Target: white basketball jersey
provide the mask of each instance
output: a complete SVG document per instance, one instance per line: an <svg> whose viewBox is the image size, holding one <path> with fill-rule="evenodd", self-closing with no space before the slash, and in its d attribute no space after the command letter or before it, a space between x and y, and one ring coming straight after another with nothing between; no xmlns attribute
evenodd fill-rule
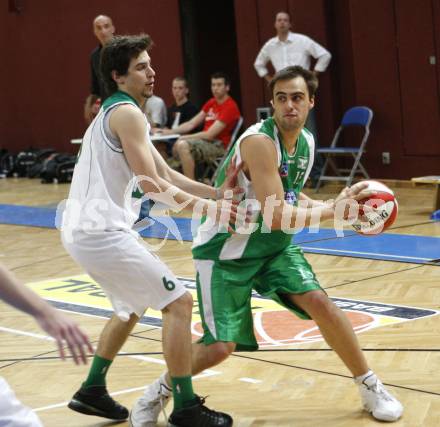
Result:
<svg viewBox="0 0 440 427"><path fill-rule="evenodd" d="M141 204L134 174L127 161L120 143L116 137L111 137L108 122L109 116L118 106L129 103L139 108L136 102L129 95L122 92L117 92L106 100L100 111L87 130L84 136L74 172L68 200L67 199L63 217L63 231L74 231L95 232L121 230L130 231L139 214ZM149 125L146 119L147 129L146 142L152 144L149 135ZM137 193L138 197L133 199L133 193Z"/></svg>

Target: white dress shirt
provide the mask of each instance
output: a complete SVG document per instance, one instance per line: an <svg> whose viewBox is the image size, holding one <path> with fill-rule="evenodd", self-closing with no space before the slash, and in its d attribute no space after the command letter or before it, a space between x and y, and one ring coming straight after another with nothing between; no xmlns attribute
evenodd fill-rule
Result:
<svg viewBox="0 0 440 427"><path fill-rule="evenodd" d="M255 69L260 77L264 77L268 72L266 65L270 60L276 72L288 66L298 65L306 69L310 69L311 56L317 60L314 71L321 72L325 71L331 59L331 54L322 46L307 36L302 34L289 32L286 41L282 41L277 37L272 38L263 46L258 55L254 64Z"/></svg>

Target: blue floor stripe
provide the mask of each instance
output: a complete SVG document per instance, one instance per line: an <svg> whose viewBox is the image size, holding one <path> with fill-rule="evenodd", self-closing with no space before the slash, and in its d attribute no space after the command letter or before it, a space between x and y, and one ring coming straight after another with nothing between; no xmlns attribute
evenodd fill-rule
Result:
<svg viewBox="0 0 440 427"><path fill-rule="evenodd" d="M419 264L430 263L440 259L440 238L421 236L384 233L373 237L364 237L350 231L344 232L344 238L338 238L334 229L319 229L318 233L312 233L307 230L302 230L294 236L293 241L302 247L305 252L341 256L413 263ZM55 209L13 205L0 204L0 223L15 225L55 228ZM141 232L142 237L161 238L166 237L171 240L181 239L185 241L192 241L191 226L191 220L187 218L164 218L160 219L161 223L156 222Z"/></svg>

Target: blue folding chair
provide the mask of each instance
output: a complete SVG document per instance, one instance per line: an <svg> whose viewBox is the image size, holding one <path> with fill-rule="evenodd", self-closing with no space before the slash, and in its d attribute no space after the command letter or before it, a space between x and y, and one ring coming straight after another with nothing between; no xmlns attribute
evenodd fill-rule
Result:
<svg viewBox="0 0 440 427"><path fill-rule="evenodd" d="M320 148L316 151L325 157L325 162L316 186L317 192L323 181L345 181L347 186L350 186L356 174L360 173L367 179L369 179L369 175L361 163L361 158L365 150L365 146L369 136L370 130L370 124L374 114L370 108L364 106L360 106L351 108L345 112L341 123L334 136L330 147ZM346 147L338 147L339 136L344 128L355 126L364 127L364 133L360 145L357 147L352 146ZM337 166L336 157L348 157L353 159L353 164L351 168L341 168ZM334 175L327 174L330 167Z"/></svg>

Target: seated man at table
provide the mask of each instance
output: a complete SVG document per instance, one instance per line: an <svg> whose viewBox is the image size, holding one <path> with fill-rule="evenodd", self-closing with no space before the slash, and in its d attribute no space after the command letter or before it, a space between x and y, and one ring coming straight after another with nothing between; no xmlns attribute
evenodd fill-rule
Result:
<svg viewBox="0 0 440 427"><path fill-rule="evenodd" d="M164 129L171 129L173 130L181 124L190 120L200 111L189 99L189 90L188 83L185 77L178 76L173 79L172 84L172 94L175 102L167 109L167 122L165 128L153 128L152 130L153 134L160 135ZM177 139L162 140L164 139L156 140L153 139L154 145L162 156L166 159L172 155L172 147ZM202 130L201 125L194 131Z"/></svg>
<svg viewBox="0 0 440 427"><path fill-rule="evenodd" d="M172 85L172 94L175 102L167 109L167 121L166 128L173 129L177 128L180 124L190 120L198 113L198 108L189 100L189 90L188 83L185 77L178 77L173 78Z"/></svg>
<svg viewBox="0 0 440 427"><path fill-rule="evenodd" d="M171 130L163 130L162 135L173 134L179 134L181 135L173 146L173 156L180 161L184 173L188 178L195 179L195 166L196 162L210 161L222 155L229 144L234 127L241 116L236 102L229 96L230 84L228 77L222 73L218 72L211 75L211 89L213 97L204 104L200 112L190 120L182 124ZM204 125L203 130L195 133L189 133L203 123Z"/></svg>

